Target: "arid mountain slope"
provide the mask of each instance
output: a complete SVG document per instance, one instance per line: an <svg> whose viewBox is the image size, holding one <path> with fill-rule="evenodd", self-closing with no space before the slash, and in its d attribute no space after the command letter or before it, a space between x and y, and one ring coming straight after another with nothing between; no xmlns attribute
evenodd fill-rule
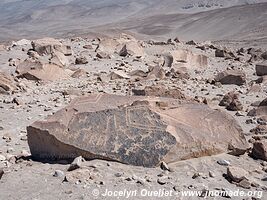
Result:
<svg viewBox="0 0 267 200"><path fill-rule="evenodd" d="M157 0L140 1L120 0L116 0L112 1L108 0L95 1L91 0L42 0L38 1L30 0L6 0L0 2L0 40L7 40L25 38L39 38L45 36L51 36L55 37L79 35L94 32L105 31L109 33L113 30L127 29L144 35L166 37L170 35L178 35L182 37L193 39L228 39L232 37L237 38L248 38L252 36L262 37L266 23L266 4L257 4L267 0L237 0L233 1L223 0L193 0L187 1L167 0L163 1Z"/></svg>

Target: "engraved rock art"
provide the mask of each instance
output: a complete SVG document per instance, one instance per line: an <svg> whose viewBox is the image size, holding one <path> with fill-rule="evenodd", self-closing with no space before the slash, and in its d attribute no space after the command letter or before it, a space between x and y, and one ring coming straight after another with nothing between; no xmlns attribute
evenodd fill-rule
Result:
<svg viewBox="0 0 267 200"><path fill-rule="evenodd" d="M128 97L113 95L103 94L101 95L91 95L87 97L82 97L75 100L67 107L59 111L52 116L48 117L45 121L38 121L27 128L28 134L28 140L32 156L37 159L69 159L74 158L80 155L87 159L102 159L111 160L133 165L149 167L153 167L159 165L161 161L172 162L197 157L216 154L224 152L230 152L234 153L234 149L246 149L247 144L242 134L242 130L234 119L230 116L220 111L213 110L204 105L183 103L175 99L155 97L128 96ZM162 102L171 105L164 109L158 106L158 102Z"/></svg>

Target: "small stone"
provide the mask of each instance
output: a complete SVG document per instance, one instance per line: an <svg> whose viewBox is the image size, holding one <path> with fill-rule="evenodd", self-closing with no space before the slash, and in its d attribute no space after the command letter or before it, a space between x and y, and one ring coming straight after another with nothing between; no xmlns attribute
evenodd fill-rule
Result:
<svg viewBox="0 0 267 200"><path fill-rule="evenodd" d="M215 176L215 174L211 171L209 171L209 176L212 178L216 177Z"/></svg>
<svg viewBox="0 0 267 200"><path fill-rule="evenodd" d="M202 176L202 174L197 172L198 173L195 173L192 177L192 179L195 179Z"/></svg>
<svg viewBox="0 0 267 200"><path fill-rule="evenodd" d="M252 157L253 157L257 159L261 159L265 161L267 161L267 142L265 141L258 141L260 142L256 142L253 144L252 155L251 153Z"/></svg>
<svg viewBox="0 0 267 200"><path fill-rule="evenodd" d="M14 152L14 148L8 148L7 151L7 153L11 153Z"/></svg>
<svg viewBox="0 0 267 200"><path fill-rule="evenodd" d="M68 171L72 171L82 167L82 163L85 162L84 158L81 156L78 157L74 159L74 160L70 165L68 169Z"/></svg>
<svg viewBox="0 0 267 200"><path fill-rule="evenodd" d="M157 182L157 183L161 185L165 185L167 182L166 183L166 178L162 177L158 179Z"/></svg>
<svg viewBox="0 0 267 200"><path fill-rule="evenodd" d="M229 166L230 164L230 162L226 160L219 160L216 162L220 165L225 166Z"/></svg>
<svg viewBox="0 0 267 200"><path fill-rule="evenodd" d="M64 177L65 176L64 172L60 170L56 170L53 175L55 177Z"/></svg>
<svg viewBox="0 0 267 200"><path fill-rule="evenodd" d="M231 166L227 168L227 176L233 181L238 183L245 179L248 180L247 176L250 174L245 170L239 167Z"/></svg>
<svg viewBox="0 0 267 200"><path fill-rule="evenodd" d="M25 135L26 136L21 136L20 140L25 141L27 141L27 136Z"/></svg>
<svg viewBox="0 0 267 200"><path fill-rule="evenodd" d="M117 177L122 177L124 173L119 172L114 174L116 178Z"/></svg>
<svg viewBox="0 0 267 200"><path fill-rule="evenodd" d="M170 170L167 164L163 161L160 166L162 170L165 170L170 171Z"/></svg>
<svg viewBox="0 0 267 200"><path fill-rule="evenodd" d="M0 155L0 161L5 161L6 159L6 157L2 155Z"/></svg>
<svg viewBox="0 0 267 200"><path fill-rule="evenodd" d="M3 169L0 169L0 181L4 173Z"/></svg>
<svg viewBox="0 0 267 200"><path fill-rule="evenodd" d="M88 62L88 61L86 57L78 57L80 58L76 58L75 63L77 65L83 64L87 64Z"/></svg>
<svg viewBox="0 0 267 200"><path fill-rule="evenodd" d="M250 189L251 188L251 184L248 180L244 179L242 181L236 184L238 186L246 189Z"/></svg>

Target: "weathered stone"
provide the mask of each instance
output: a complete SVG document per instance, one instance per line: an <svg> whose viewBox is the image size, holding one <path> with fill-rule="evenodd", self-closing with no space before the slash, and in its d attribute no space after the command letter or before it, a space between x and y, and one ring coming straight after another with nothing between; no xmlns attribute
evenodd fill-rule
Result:
<svg viewBox="0 0 267 200"><path fill-rule="evenodd" d="M96 55L97 58L102 59L110 59L111 58L109 54L101 51L102 52L98 52Z"/></svg>
<svg viewBox="0 0 267 200"><path fill-rule="evenodd" d="M79 69L75 71L71 76L72 78L76 78L85 77L87 76L87 72L83 69Z"/></svg>
<svg viewBox="0 0 267 200"><path fill-rule="evenodd" d="M193 40L189 40L191 41L187 41L186 44L189 45L196 45L197 43Z"/></svg>
<svg viewBox="0 0 267 200"><path fill-rule="evenodd" d="M167 164L163 161L164 162L161 162L160 166L162 170L170 171L170 169Z"/></svg>
<svg viewBox="0 0 267 200"><path fill-rule="evenodd" d="M227 168L227 176L233 181L238 183L245 179L249 179L248 178L249 173L245 170L239 167L231 166Z"/></svg>
<svg viewBox="0 0 267 200"><path fill-rule="evenodd" d="M139 90L137 89L133 89L132 91L134 95L141 96L148 96L163 97L167 97L177 99L185 99L185 95L177 88L168 88L158 85L160 86L147 86L143 89Z"/></svg>
<svg viewBox="0 0 267 200"><path fill-rule="evenodd" d="M4 170L2 169L0 169L0 181L1 179L4 174Z"/></svg>
<svg viewBox="0 0 267 200"><path fill-rule="evenodd" d="M22 39L18 41L12 43L12 46L19 46L30 45L31 43L31 41L26 39Z"/></svg>
<svg viewBox="0 0 267 200"><path fill-rule="evenodd" d="M129 74L129 76L134 77L141 77L142 78L147 77L148 73L142 70L133 70L135 71L131 71Z"/></svg>
<svg viewBox="0 0 267 200"><path fill-rule="evenodd" d="M120 45L116 48L119 55L124 57L128 55L131 56L142 56L144 55L144 51L140 44L135 40L133 41L129 41L121 45Z"/></svg>
<svg viewBox="0 0 267 200"><path fill-rule="evenodd" d="M76 183L87 182L91 180L92 180L92 175L90 170L88 169L76 169L78 170L71 171L66 173L64 180L65 181L73 184Z"/></svg>
<svg viewBox="0 0 267 200"><path fill-rule="evenodd" d="M78 65L83 64L87 64L88 62L87 58L85 57L79 57L75 59L75 64Z"/></svg>
<svg viewBox="0 0 267 200"><path fill-rule="evenodd" d="M63 171L59 170L55 170L54 174L52 175L55 177L64 177L65 175Z"/></svg>
<svg viewBox="0 0 267 200"><path fill-rule="evenodd" d="M257 64L256 65L256 73L258 76L262 76L267 75L267 61Z"/></svg>
<svg viewBox="0 0 267 200"><path fill-rule="evenodd" d="M59 52L60 52L67 56L72 55L72 51L70 46L63 45L61 42L55 39L51 38L42 38L44 39L39 39L32 42L32 46L35 51L40 55L42 56L44 55L48 55L52 53Z"/></svg>
<svg viewBox="0 0 267 200"><path fill-rule="evenodd" d="M221 83L224 84L228 84L241 85L245 84L246 80L246 75L243 71L239 70L225 70L227 71L220 72L215 78L216 81Z"/></svg>
<svg viewBox="0 0 267 200"><path fill-rule="evenodd" d="M259 159L267 161L267 142L265 141L258 141L260 142L256 142L253 144L252 155L251 153L252 157L253 157L257 159Z"/></svg>
<svg viewBox="0 0 267 200"><path fill-rule="evenodd" d="M8 94L16 90L17 88L17 87L14 82L14 81L11 76L6 74L2 72L0 72L0 94Z"/></svg>
<svg viewBox="0 0 267 200"><path fill-rule="evenodd" d="M123 79L130 79L130 78L125 72L119 71L114 72L116 71L112 72L109 74L109 76L110 80Z"/></svg>
<svg viewBox="0 0 267 200"><path fill-rule="evenodd" d="M267 52L265 52L261 54L261 57L265 60L267 60Z"/></svg>
<svg viewBox="0 0 267 200"><path fill-rule="evenodd" d="M258 126L250 130L251 133L258 135L263 135L267 134L267 126L265 125L258 125Z"/></svg>
<svg viewBox="0 0 267 200"><path fill-rule="evenodd" d="M163 55L164 61L163 66L166 67L171 68L174 60L173 56L170 54L165 54Z"/></svg>
<svg viewBox="0 0 267 200"><path fill-rule="evenodd" d="M227 110L234 111L239 111L243 110L243 106L242 105L238 98L238 94L234 92L230 92L226 94L220 102L219 105L221 106L225 106Z"/></svg>
<svg viewBox="0 0 267 200"><path fill-rule="evenodd" d="M166 74L164 69L162 67L158 66L152 66L154 67L150 67L146 77L145 79L163 79L167 76L164 74Z"/></svg>
<svg viewBox="0 0 267 200"><path fill-rule="evenodd" d="M244 179L235 185L239 186L237 187L241 187L246 189L250 189L251 188L251 184L249 180L245 179Z"/></svg>
<svg viewBox="0 0 267 200"><path fill-rule="evenodd" d="M45 64L39 61L25 60L24 62L19 65L16 69L17 77L20 78L25 78L29 80L33 80L37 81L39 80L48 81L52 81L56 80L65 79L69 78L69 75L64 69L57 65L53 64Z"/></svg>
<svg viewBox="0 0 267 200"><path fill-rule="evenodd" d="M204 105L187 103L181 104L180 100L156 97L124 96L120 96L103 94L78 98L67 107L59 111L52 116L48 117L46 121L40 121L36 122L27 128L28 136L28 141L33 159L40 159L63 159L67 158L72 159L78 156L82 156L86 159L103 159L117 161L128 164L149 167L153 167L159 165L162 160L167 163L192 158L216 154L224 152L230 152L229 145L241 148L247 148L247 143L242 133L242 129L230 115L218 110L213 110ZM155 102L162 102L170 106L164 109L160 109Z"/></svg>
<svg viewBox="0 0 267 200"><path fill-rule="evenodd" d="M207 67L208 63L208 57L204 55L198 54L193 53L192 51L181 49L173 51L170 52L170 53L173 57L174 62L179 64L179 67L194 68L203 68Z"/></svg>
<svg viewBox="0 0 267 200"><path fill-rule="evenodd" d="M228 58L235 57L233 53L226 50L216 49L215 53L215 57L219 57Z"/></svg>
<svg viewBox="0 0 267 200"><path fill-rule="evenodd" d="M70 165L68 169L68 171L72 171L82 167L82 163L85 162L84 158L81 156L78 157L74 159L74 160Z"/></svg>
<svg viewBox="0 0 267 200"><path fill-rule="evenodd" d="M216 162L220 165L225 166L229 166L230 164L231 163L227 160L219 160Z"/></svg>
<svg viewBox="0 0 267 200"><path fill-rule="evenodd" d="M53 64L55 64L59 66L66 67L70 64L69 59L62 53L58 51L59 52L53 52L51 55L50 63L51 62Z"/></svg>
<svg viewBox="0 0 267 200"><path fill-rule="evenodd" d="M93 49L92 45L84 45L83 48L86 49L91 49L89 50Z"/></svg>
<svg viewBox="0 0 267 200"><path fill-rule="evenodd" d="M265 99L261 102L260 103L257 108L253 108L253 109L249 111L248 116L260 116L258 117L263 116L267 116L267 98Z"/></svg>

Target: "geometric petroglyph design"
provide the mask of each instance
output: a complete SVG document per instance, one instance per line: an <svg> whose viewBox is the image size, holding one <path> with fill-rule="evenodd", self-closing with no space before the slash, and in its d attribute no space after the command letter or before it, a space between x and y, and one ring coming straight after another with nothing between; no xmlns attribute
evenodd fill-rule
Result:
<svg viewBox="0 0 267 200"><path fill-rule="evenodd" d="M87 104L89 103L94 104L98 103L98 102L101 98L103 95L102 93L98 93L98 94L94 96L95 95L88 96L85 98L83 99L85 100L81 99L78 100L79 104Z"/></svg>
<svg viewBox="0 0 267 200"><path fill-rule="evenodd" d="M163 128L163 127L159 125L162 124L162 123L158 115L151 111L148 106L140 105L139 106L135 106L127 107L126 110L126 122L127 126L141 129L152 130L162 130Z"/></svg>

